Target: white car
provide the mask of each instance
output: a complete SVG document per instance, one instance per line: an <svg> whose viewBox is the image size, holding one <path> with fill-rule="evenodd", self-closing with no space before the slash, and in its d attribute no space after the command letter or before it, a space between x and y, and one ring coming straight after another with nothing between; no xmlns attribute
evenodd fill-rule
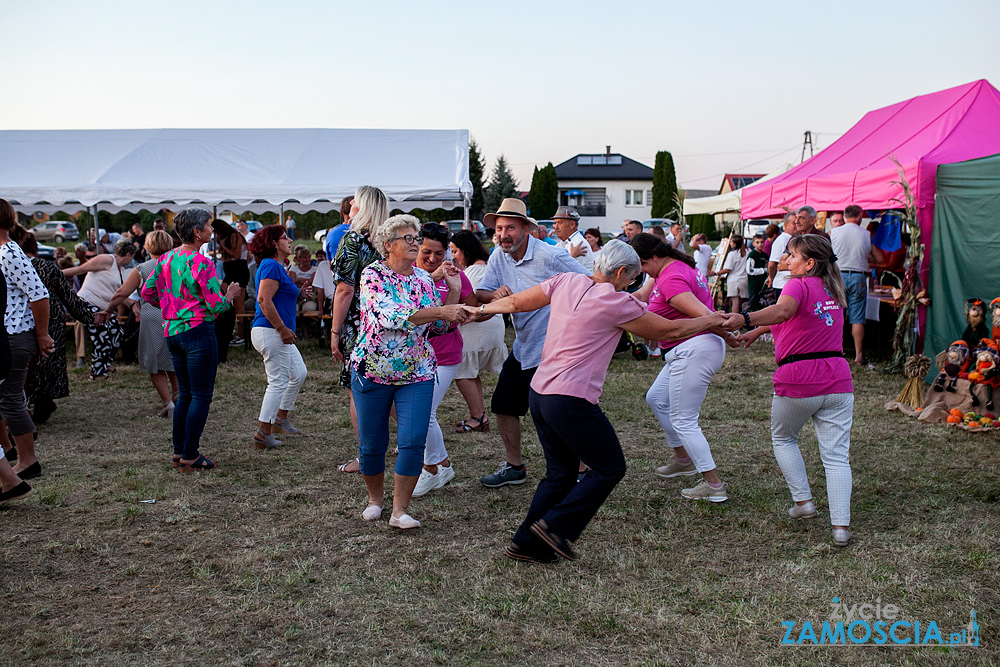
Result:
<svg viewBox="0 0 1000 667"><path fill-rule="evenodd" d="M328 228L326 229L322 229L315 232L314 236L314 240L321 243L325 243L325 239L327 234L332 228Z"/></svg>

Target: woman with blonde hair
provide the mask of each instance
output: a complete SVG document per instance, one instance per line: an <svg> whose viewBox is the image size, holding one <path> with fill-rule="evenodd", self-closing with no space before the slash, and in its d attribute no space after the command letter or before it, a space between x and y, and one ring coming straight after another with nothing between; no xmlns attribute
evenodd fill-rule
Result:
<svg viewBox="0 0 1000 667"><path fill-rule="evenodd" d="M144 247L150 259L136 266L113 296L104 310L103 320L111 318L121 303L128 302L139 322L138 365L141 370L150 374L151 381L161 401L160 417L172 419L178 385L172 361L163 332L163 320L160 308L141 298L138 303L129 299L148 279L161 256L173 248L173 240L165 231L155 230L146 235Z"/></svg>
<svg viewBox="0 0 1000 667"><path fill-rule="evenodd" d="M334 291L331 318L331 352L334 359L343 362L349 374L351 368L351 354L360 330L361 322L360 295L358 291L363 270L382 257L371 240L377 230L388 219L388 200L384 193L375 186L360 186L350 204L351 228L344 236L331 263L331 270L336 287ZM357 437L358 431L358 418L352 389L350 400L350 416ZM351 473L360 472L360 462L355 459L338 467L341 471Z"/></svg>
<svg viewBox="0 0 1000 667"><path fill-rule="evenodd" d="M836 546L847 546L851 536L849 531L852 476L849 458L854 398L849 362L843 356L844 309L847 302L845 289L830 241L818 235L802 235L788 241L788 268L792 277L784 286L776 304L752 313L743 312L746 327L758 327L739 338L747 346L768 330L773 334L777 367L773 378L774 392L772 400L771 429L773 451L795 504L787 511L792 519L812 518L817 515L798 441L799 431L812 418L826 477L827 493L833 541Z"/></svg>

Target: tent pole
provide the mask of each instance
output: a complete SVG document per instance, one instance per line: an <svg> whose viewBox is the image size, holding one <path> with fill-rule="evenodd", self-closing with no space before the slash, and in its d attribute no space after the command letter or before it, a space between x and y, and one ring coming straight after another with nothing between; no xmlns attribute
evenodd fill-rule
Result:
<svg viewBox="0 0 1000 667"><path fill-rule="evenodd" d="M470 229L470 199L467 194L463 194L463 229L468 230Z"/></svg>
<svg viewBox="0 0 1000 667"><path fill-rule="evenodd" d="M103 249L103 245L98 235L100 230L98 223L98 205L95 201L94 210L93 225L95 233L95 240L99 250L99 254Z"/></svg>

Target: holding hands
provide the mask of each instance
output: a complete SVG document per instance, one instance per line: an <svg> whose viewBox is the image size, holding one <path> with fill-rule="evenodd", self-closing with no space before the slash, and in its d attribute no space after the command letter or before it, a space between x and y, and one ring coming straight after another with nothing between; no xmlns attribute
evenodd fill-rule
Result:
<svg viewBox="0 0 1000 667"><path fill-rule="evenodd" d="M449 322L454 322L459 324L463 324L477 318L478 312L476 309L460 304L440 306L440 318Z"/></svg>

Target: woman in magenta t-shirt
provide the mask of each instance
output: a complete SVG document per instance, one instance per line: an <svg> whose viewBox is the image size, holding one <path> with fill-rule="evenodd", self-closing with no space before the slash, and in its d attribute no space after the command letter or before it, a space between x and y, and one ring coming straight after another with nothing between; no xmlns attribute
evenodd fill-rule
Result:
<svg viewBox="0 0 1000 667"><path fill-rule="evenodd" d="M728 500L727 485L719 478L709 445L699 425L700 410L710 381L725 359L725 340L736 346L735 337L717 328L686 339L660 341L665 365L647 392L646 401L661 424L668 445L673 448L674 454L670 461L656 470L657 475L666 478L701 473L703 478L695 487L681 490L681 495L688 499L721 502ZM648 302L650 311L669 319L675 320L701 316L713 312L713 301L704 277L695 267L693 259L664 243L651 234L640 233L631 242L642 261L642 269L651 279L635 295Z"/></svg>
<svg viewBox="0 0 1000 667"><path fill-rule="evenodd" d="M445 334L429 338L437 359L437 369L425 450L424 466L413 492L413 497L420 497L432 490L445 486L455 475L445 447L443 433L437 419L437 409L452 382L456 370L462 359L463 340L459 329L455 327ZM444 279L445 271L458 272L461 280L460 303L470 306L478 306L479 302L469 279L449 262L444 260L450 237L447 229L435 223L426 223L420 230L422 239L416 265L430 273L443 303L448 294L449 289Z"/></svg>
<svg viewBox="0 0 1000 667"><path fill-rule="evenodd" d="M845 291L830 242L816 234L790 239L788 265L792 276L775 305L753 313L743 313L747 326L760 325L740 338L747 346L768 330L773 334L778 367L774 375L771 426L773 450L796 505L787 511L792 518L810 518L817 515L798 443L798 434L803 425L812 418L826 475L828 500L834 543L841 547L849 542L850 505L852 476L849 460L850 438L854 397L849 365L843 354Z"/></svg>
<svg viewBox="0 0 1000 667"><path fill-rule="evenodd" d="M625 473L625 460L613 427L598 405L608 367L623 330L650 339L691 336L725 321L725 316L709 311L705 317L670 322L648 312L641 302L623 291L640 271L639 257L629 245L612 239L595 261L593 277L574 273L557 274L534 287L487 304L472 312L487 314L527 312L547 306L551 307L541 362L530 384L529 407L546 459L547 471L535 490L530 509L507 550L508 557L517 560L542 563L575 556L569 543L577 539ZM591 467L587 475L577 483L577 475L580 461Z"/></svg>

